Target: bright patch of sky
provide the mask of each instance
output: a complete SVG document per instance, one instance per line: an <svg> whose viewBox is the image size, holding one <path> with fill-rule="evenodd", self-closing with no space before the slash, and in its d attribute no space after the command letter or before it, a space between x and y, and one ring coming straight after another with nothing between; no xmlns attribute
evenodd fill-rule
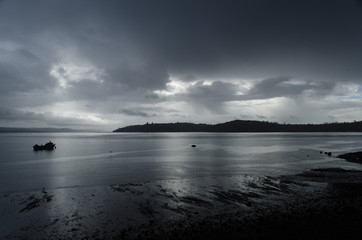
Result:
<svg viewBox="0 0 362 240"><path fill-rule="evenodd" d="M59 84L62 88L67 88L72 85L72 82L89 81L93 81L103 83L105 74L104 70L96 68L90 64L78 64L71 62L64 62L59 64L53 65L50 71L50 75L54 77L58 80Z"/></svg>

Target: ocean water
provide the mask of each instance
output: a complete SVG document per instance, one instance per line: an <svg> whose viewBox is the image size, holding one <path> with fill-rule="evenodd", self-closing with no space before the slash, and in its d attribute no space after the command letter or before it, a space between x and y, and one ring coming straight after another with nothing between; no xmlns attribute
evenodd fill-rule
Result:
<svg viewBox="0 0 362 240"><path fill-rule="evenodd" d="M294 174L313 168L336 167L362 170L362 166L335 157L337 154L362 150L362 133L1 133L0 138L0 193L22 192L45 188L52 189L79 186L92 186L120 184L165 180L194 179L198 180L212 176L237 176L242 175L267 176L276 176ZM33 151L32 146L36 144L44 144L50 140L54 142L57 148L52 151ZM332 158L320 152L329 151L333 153ZM192 143L198 146L192 149Z"/></svg>

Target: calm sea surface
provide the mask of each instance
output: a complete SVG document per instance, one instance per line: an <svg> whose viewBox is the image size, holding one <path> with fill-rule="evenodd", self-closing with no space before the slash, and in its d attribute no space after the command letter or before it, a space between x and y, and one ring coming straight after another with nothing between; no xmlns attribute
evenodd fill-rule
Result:
<svg viewBox="0 0 362 240"><path fill-rule="evenodd" d="M25 191L45 188L49 189L74 186L116 184L172 179L189 179L216 176L232 176L246 174L275 176L296 173L313 168L326 167L334 167L353 168L362 170L362 166L320 153L320 151L330 151L335 155L342 153L362 150L362 133L111 133L107 134L91 133L2 133L0 137L0 193ZM44 144L50 140L57 144L55 151L42 151L34 152L32 148L33 144ZM191 148L191 144L196 144L197 148Z"/></svg>

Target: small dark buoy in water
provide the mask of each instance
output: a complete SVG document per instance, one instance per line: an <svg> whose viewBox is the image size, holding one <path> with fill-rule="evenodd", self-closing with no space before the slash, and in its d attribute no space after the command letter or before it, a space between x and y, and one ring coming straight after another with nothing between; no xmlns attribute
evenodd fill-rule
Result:
<svg viewBox="0 0 362 240"><path fill-rule="evenodd" d="M195 148L197 146L195 145L191 145L191 147Z"/></svg>
<svg viewBox="0 0 362 240"><path fill-rule="evenodd" d="M328 152L327 155L330 156L333 154L330 152Z"/></svg>

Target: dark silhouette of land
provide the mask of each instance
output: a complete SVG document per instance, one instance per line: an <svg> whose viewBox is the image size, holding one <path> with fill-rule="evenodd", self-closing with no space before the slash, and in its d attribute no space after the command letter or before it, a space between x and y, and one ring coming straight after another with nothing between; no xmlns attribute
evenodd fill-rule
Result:
<svg viewBox="0 0 362 240"><path fill-rule="evenodd" d="M348 153L337 156L339 158L345 159L346 160L350 162L361 163L362 165L362 152L355 152L351 153Z"/></svg>
<svg viewBox="0 0 362 240"><path fill-rule="evenodd" d="M313 124L281 124L272 122L244 120L236 120L228 122L213 125L209 124L180 123L147 123L143 125L134 125L128 126L114 130L113 132L362 132L362 121L335 123Z"/></svg>

